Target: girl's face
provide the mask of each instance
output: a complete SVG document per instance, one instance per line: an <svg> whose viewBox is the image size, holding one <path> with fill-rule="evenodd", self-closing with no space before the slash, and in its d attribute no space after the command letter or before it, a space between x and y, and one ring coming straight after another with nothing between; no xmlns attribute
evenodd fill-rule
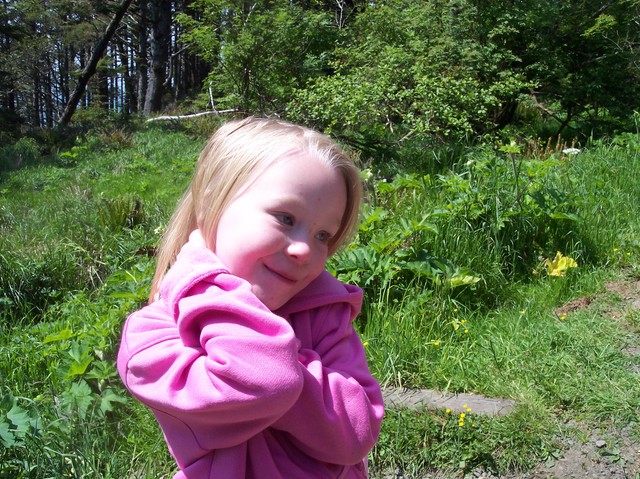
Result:
<svg viewBox="0 0 640 479"><path fill-rule="evenodd" d="M278 309L304 288L323 271L328 255L330 238L338 232L346 208L347 196L345 181L341 173L325 165L312 155L305 152L296 152L288 155L266 170L242 192L232 200L220 218L215 237L215 253L233 274L249 282L255 295L271 310Z"/></svg>

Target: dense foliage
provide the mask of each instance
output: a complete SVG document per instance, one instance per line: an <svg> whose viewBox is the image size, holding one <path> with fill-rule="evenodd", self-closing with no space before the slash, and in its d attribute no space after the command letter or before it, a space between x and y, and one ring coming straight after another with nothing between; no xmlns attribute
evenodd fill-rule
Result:
<svg viewBox="0 0 640 479"><path fill-rule="evenodd" d="M243 113L278 114L338 133L362 148L410 139L432 143L450 139L473 139L508 128L529 134L586 138L628 130L632 112L638 109L639 90L640 32L637 26L640 4L637 0L585 2L581 0L520 2L459 0L414 2L405 0L365 1L277 0L186 0L133 2L112 36L107 36L104 27L125 3L15 0L3 3L0 13L0 120L5 134L18 135L20 125L53 127L71 100L101 40L110 42L81 99L74 123L82 125L93 110L124 116L137 111L146 115L169 109L196 111L230 109Z"/></svg>
<svg viewBox="0 0 640 479"><path fill-rule="evenodd" d="M293 118L314 122L339 131L346 129L374 137L384 131L420 139L475 137L507 126L528 123L537 116L555 119L555 133L571 127L570 137L618 128L637 106L632 98L637 97L637 77L638 33L634 20L638 13L638 2L595 3L591 2L465 2L416 2L396 0L371 4L359 14L342 41L334 50L331 63L334 73L312 80L289 105Z"/></svg>

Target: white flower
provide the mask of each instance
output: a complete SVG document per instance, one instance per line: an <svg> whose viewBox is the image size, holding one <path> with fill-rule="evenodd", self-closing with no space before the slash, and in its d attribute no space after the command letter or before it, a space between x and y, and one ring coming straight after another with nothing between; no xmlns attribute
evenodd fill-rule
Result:
<svg viewBox="0 0 640 479"><path fill-rule="evenodd" d="M567 148L562 150L562 153L568 155L575 155L581 152L581 150L577 148Z"/></svg>

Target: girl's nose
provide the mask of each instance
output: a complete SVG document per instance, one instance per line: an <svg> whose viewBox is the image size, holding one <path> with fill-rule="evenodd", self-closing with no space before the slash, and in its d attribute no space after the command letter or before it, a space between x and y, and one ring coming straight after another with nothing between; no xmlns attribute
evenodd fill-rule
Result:
<svg viewBox="0 0 640 479"><path fill-rule="evenodd" d="M297 261L301 263L306 263L310 260L311 248L308 239L298 239L292 238L286 249L288 255Z"/></svg>

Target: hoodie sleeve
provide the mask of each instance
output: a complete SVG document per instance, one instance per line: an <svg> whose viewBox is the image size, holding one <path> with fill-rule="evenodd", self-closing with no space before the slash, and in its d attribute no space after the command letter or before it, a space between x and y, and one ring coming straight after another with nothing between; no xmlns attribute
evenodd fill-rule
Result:
<svg viewBox="0 0 640 479"><path fill-rule="evenodd" d="M374 446L378 436L383 415L383 402L380 387L369 371L363 346L352 324L353 309L346 303L336 303L308 313L309 317L295 319L309 325L315 344L304 344L299 353L299 360L303 367L304 386L297 403L272 426L288 433L293 443L307 454L321 461L335 464L350 465L360 462Z"/></svg>
<svg viewBox="0 0 640 479"><path fill-rule="evenodd" d="M162 427L167 442L181 468L214 449L230 447L242 443L266 428L283 415L298 398L303 382L297 355L298 345L291 326L285 320L270 312L253 294L249 284L225 272L212 273L207 276L177 275L182 283L177 290L130 316L125 326L118 358L118 369L127 388L142 402L152 409Z"/></svg>

